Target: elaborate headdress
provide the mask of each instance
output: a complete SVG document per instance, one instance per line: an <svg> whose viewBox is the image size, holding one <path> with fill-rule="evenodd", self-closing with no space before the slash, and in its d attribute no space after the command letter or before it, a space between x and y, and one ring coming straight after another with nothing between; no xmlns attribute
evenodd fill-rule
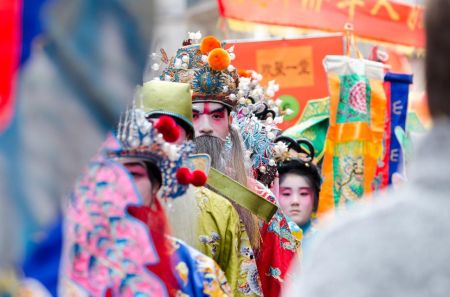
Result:
<svg viewBox="0 0 450 297"><path fill-rule="evenodd" d="M231 65L231 61L234 57L233 48L225 50L219 40L212 36L208 36L202 39L200 43L193 44L196 40L189 39L183 43L183 47L178 50L175 57L168 61L168 66L163 71L159 79L166 81L189 83L193 91L192 98L192 102L214 102L223 104L232 110L237 105L237 98L238 76L236 69Z"/></svg>
<svg viewBox="0 0 450 297"><path fill-rule="evenodd" d="M204 172L197 170L192 171L188 168L184 166L189 156L192 152L193 146L192 142L188 141L181 145L177 145L172 143L178 138L179 132L175 121L170 116L162 116L154 125L147 120L144 111L139 108L133 108L126 111L119 124L117 133L117 137L122 145L120 149L110 151L108 155L123 158L134 158L153 163L160 169L162 180L159 196L162 198L177 198L185 193L189 184L200 186L204 185L206 181L206 176Z"/></svg>
<svg viewBox="0 0 450 297"><path fill-rule="evenodd" d="M249 106L240 107L237 112L233 113L233 125L237 126L246 149L247 155L251 161L253 176L264 184L270 186L277 175L277 167L275 157L275 143L273 142L279 131L275 125L269 124L259 119L255 115L257 105L251 105Z"/></svg>
<svg viewBox="0 0 450 297"><path fill-rule="evenodd" d="M314 158L315 152L313 145L309 140L302 138L297 140L291 137L286 136L284 134L274 139L277 144L277 151L280 152L277 156L277 161L281 162L285 162L294 159L300 159L306 164L312 163Z"/></svg>
<svg viewBox="0 0 450 297"><path fill-rule="evenodd" d="M279 136L276 140L276 145L279 152L278 157L278 171L280 175L294 170L310 177L315 193L316 193L314 209L316 212L318 205L318 197L320 190L322 179L318 167L313 163L315 151L312 143L306 139L300 139L296 140L288 136Z"/></svg>
<svg viewBox="0 0 450 297"><path fill-rule="evenodd" d="M281 122L281 117L278 117L278 108L277 104L273 98L278 88L274 81L270 82L268 88L264 89L259 83L263 76L253 71L245 71L239 70L240 77L239 90L238 94L242 96L239 100L239 106L233 114L233 124L237 126L243 140L247 153L251 160L252 166L252 171L254 178L269 186L277 175L276 153L274 140L280 132L275 123Z"/></svg>
<svg viewBox="0 0 450 297"><path fill-rule="evenodd" d="M263 78L262 75L252 70L244 70L240 69L238 72L240 77L239 80L239 88L238 95L240 95L239 102L240 105L251 105L256 104L261 105L264 107L259 107L255 114L260 120L268 120L271 124L273 120L277 124L281 123L284 115L288 115L292 113L292 110L288 109L283 110L279 107L282 103L281 99L275 98L275 93L279 91L279 85L273 80L269 81L266 86L260 85Z"/></svg>

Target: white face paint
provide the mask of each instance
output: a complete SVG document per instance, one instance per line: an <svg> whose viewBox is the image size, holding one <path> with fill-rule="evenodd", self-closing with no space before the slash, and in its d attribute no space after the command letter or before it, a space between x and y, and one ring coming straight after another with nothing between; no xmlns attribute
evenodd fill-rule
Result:
<svg viewBox="0 0 450 297"><path fill-rule="evenodd" d="M217 137L223 140L230 134L229 116L228 112L225 106L219 103L204 102L206 103L193 103L193 122L196 136L208 135Z"/></svg>
<svg viewBox="0 0 450 297"><path fill-rule="evenodd" d="M285 214L291 218L296 223L300 226L304 224L310 220L314 205L314 197L313 190L308 183L306 178L297 174L289 173L281 177L282 182L280 183L279 190L279 203Z"/></svg>

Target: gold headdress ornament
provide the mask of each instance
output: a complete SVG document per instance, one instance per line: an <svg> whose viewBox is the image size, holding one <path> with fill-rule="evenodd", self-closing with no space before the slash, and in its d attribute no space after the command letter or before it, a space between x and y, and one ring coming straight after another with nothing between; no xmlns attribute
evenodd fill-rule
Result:
<svg viewBox="0 0 450 297"><path fill-rule="evenodd" d="M177 50L175 57L171 58L167 66L159 77L159 80L166 81L186 83L190 84L193 92L192 97L192 102L213 102L220 103L232 109L236 106L237 102L238 73L231 63L234 58L233 48L224 49L221 42L213 36L207 36L200 41L200 43L195 43L197 39L189 39L183 43L183 47ZM153 69L161 68L154 64Z"/></svg>

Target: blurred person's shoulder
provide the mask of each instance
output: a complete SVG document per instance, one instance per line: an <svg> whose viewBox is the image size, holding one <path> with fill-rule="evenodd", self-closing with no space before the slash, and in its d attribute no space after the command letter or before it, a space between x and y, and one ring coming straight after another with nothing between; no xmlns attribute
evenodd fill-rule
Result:
<svg viewBox="0 0 450 297"><path fill-rule="evenodd" d="M450 191L450 123L446 121L437 123L423 140L410 169L410 180L396 190L374 196L370 201L357 206L334 221L331 227L323 230L315 243L302 271L302 279L291 287L288 296L295 296L300 292L304 296L446 296L450 290L450 282L448 278L450 271Z"/></svg>
<svg viewBox="0 0 450 297"><path fill-rule="evenodd" d="M333 223L333 226L324 232L323 239L332 234L335 239L337 235L356 234L361 233L361 237L366 235L368 240L373 240L375 235L381 236L386 238L391 236L398 239L409 236L430 236L436 234L433 232L418 234L419 231L432 231L425 228L433 226L433 230L441 228L443 232L450 228L450 179L450 120L443 122L438 122L421 141L415 155L409 171L409 180L395 188L377 194L356 206L348 212L340 214ZM410 234L406 231L415 230ZM398 233L401 230L405 232Z"/></svg>

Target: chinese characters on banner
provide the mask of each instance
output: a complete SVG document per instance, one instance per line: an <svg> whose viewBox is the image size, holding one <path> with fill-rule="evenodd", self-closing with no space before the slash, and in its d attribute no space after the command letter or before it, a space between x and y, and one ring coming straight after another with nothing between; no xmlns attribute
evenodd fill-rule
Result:
<svg viewBox="0 0 450 297"><path fill-rule="evenodd" d="M313 55L311 46L299 46L297 47L276 48L270 49L261 49L256 51L257 70L262 74L265 79L265 81L274 80L285 88L310 87L314 85ZM273 57L279 57L275 61Z"/></svg>
<svg viewBox="0 0 450 297"><path fill-rule="evenodd" d="M424 48L425 41L423 29L424 13L423 6L413 5L387 0L218 0L220 13L224 17L238 20L268 24L297 27L338 32L342 32L345 24L349 22L353 23L356 35L365 38L374 40L419 48Z"/></svg>
<svg viewBox="0 0 450 297"><path fill-rule="evenodd" d="M255 70L263 75L262 85L266 85L268 81L275 80L280 86L280 90L276 95L283 101L282 106L283 109L290 108L294 113L284 116L284 122L280 126L281 130L295 125L298 121L308 100L312 99L321 98L328 96L328 92L325 72L323 68L322 61L326 55L343 55L343 42L342 35L338 34L324 36L295 39L257 41L227 41L227 47L235 45L236 58L233 62L234 66L239 69Z"/></svg>

